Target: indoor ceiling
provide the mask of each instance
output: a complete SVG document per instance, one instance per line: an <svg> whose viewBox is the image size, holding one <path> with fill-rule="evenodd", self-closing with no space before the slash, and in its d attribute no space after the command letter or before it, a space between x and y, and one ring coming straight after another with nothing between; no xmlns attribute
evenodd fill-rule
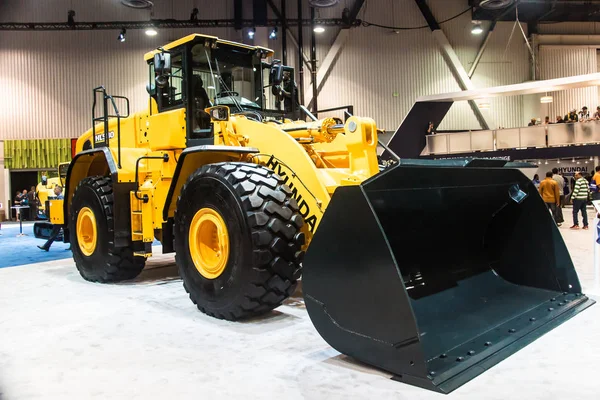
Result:
<svg viewBox="0 0 600 400"><path fill-rule="evenodd" d="M600 22L600 0L496 0L469 0L469 5L473 7L473 20L486 20L513 21L517 18L515 10L518 6L518 15L520 21L529 23L546 22L557 22L572 21L577 22L596 21Z"/></svg>

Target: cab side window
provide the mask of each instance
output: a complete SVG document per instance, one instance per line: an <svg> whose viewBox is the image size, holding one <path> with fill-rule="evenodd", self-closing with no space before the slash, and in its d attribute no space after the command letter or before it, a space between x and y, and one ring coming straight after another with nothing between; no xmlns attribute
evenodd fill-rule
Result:
<svg viewBox="0 0 600 400"><path fill-rule="evenodd" d="M185 93L184 75L183 66L184 65L183 54L180 52L171 54L171 63L172 67L171 72L168 77L168 83L162 87L156 87L156 98L160 112L161 111L182 107L184 103Z"/></svg>

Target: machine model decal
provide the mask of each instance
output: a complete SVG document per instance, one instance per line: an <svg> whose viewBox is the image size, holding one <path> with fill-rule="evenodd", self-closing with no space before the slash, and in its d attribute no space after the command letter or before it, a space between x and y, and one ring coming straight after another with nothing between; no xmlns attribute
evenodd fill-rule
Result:
<svg viewBox="0 0 600 400"><path fill-rule="evenodd" d="M105 141L105 137L104 133L100 133L95 135L95 141L96 143L100 143ZM110 139L114 138L114 131L110 131L108 134L109 138Z"/></svg>

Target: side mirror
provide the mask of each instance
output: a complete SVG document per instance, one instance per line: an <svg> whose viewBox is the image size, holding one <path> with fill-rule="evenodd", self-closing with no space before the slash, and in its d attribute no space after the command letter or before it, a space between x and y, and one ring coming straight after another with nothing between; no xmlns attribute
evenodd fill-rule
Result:
<svg viewBox="0 0 600 400"><path fill-rule="evenodd" d="M162 89L168 86L168 79L171 72L171 57L170 53L161 52L154 55L155 82L157 87Z"/></svg>
<svg viewBox="0 0 600 400"><path fill-rule="evenodd" d="M279 60L275 60L273 64L270 69L269 80L269 84L273 86L280 85L282 81L283 77L283 66L277 62Z"/></svg>
<svg viewBox="0 0 600 400"><path fill-rule="evenodd" d="M216 106L207 109L212 121L227 121L229 120L230 112L229 107L225 106Z"/></svg>
<svg viewBox="0 0 600 400"><path fill-rule="evenodd" d="M171 72L171 54L162 52L154 55L154 69L156 75L169 75Z"/></svg>

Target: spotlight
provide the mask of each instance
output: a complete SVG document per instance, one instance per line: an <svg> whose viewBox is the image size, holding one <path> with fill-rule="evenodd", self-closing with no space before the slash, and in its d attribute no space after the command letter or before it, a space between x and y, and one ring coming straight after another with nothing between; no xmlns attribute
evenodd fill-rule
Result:
<svg viewBox="0 0 600 400"><path fill-rule="evenodd" d="M325 28L321 25L317 25L313 28L313 32L317 33L321 33L325 32Z"/></svg>
<svg viewBox="0 0 600 400"><path fill-rule="evenodd" d="M126 38L125 37L126 33L126 29L123 28L120 33L118 37L118 40L121 42L125 42Z"/></svg>
<svg viewBox="0 0 600 400"><path fill-rule="evenodd" d="M75 11L73 10L69 10L68 13L68 24L69 26L73 26L75 23L74 19L75 13Z"/></svg>
<svg viewBox="0 0 600 400"><path fill-rule="evenodd" d="M557 162L559 165L561 161L559 160L561 159L557 160Z"/></svg>
<svg viewBox="0 0 600 400"><path fill-rule="evenodd" d="M548 160L546 160L545 163L546 166L548 164Z"/></svg>
<svg viewBox="0 0 600 400"><path fill-rule="evenodd" d="M250 39L254 39L255 33L256 33L256 29L255 28L251 28L248 32L248 36Z"/></svg>
<svg viewBox="0 0 600 400"><path fill-rule="evenodd" d="M193 8L193 9L190 16L190 21L197 21L198 19L198 8Z"/></svg>
<svg viewBox="0 0 600 400"><path fill-rule="evenodd" d="M473 25L472 28L471 33L475 35L479 35L479 34L483 33L483 29L480 22L478 21L472 21Z"/></svg>
<svg viewBox="0 0 600 400"><path fill-rule="evenodd" d="M278 28L276 27L274 27L271 31L269 35L269 39L275 40L277 37Z"/></svg>
<svg viewBox="0 0 600 400"><path fill-rule="evenodd" d="M588 160L593 161L593 157L589 157L591 158Z"/></svg>
<svg viewBox="0 0 600 400"><path fill-rule="evenodd" d="M158 32L156 30L154 27L150 27L145 30L145 34L148 36L156 36Z"/></svg>
<svg viewBox="0 0 600 400"><path fill-rule="evenodd" d="M573 157L572 159L572 163L575 163L575 159Z"/></svg>

